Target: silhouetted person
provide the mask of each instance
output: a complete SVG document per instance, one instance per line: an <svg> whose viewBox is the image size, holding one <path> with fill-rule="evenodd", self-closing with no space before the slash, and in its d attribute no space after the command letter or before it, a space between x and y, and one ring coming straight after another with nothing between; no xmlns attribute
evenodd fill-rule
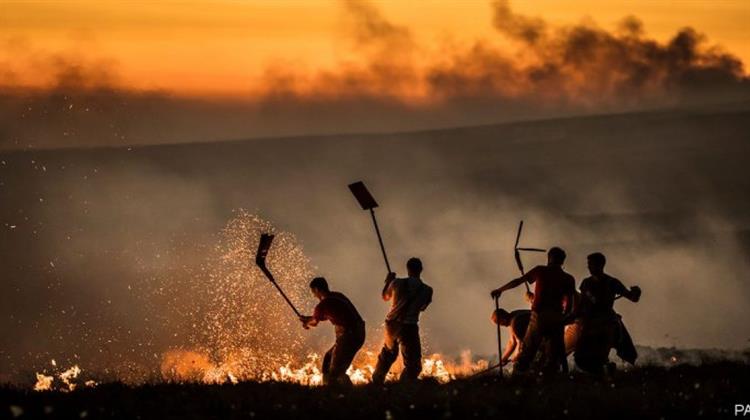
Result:
<svg viewBox="0 0 750 420"><path fill-rule="evenodd" d="M422 262L417 258L410 258L407 263L408 278L396 278L395 273L388 273L382 293L383 300L392 302L390 312L386 315L384 341L373 376L372 382L376 384L382 384L390 368L397 358L400 348L403 359L404 368L400 377L400 381L412 381L417 379L422 370L421 351L421 346L418 323L420 313L425 310L432 300L433 289L421 280Z"/></svg>
<svg viewBox="0 0 750 420"><path fill-rule="evenodd" d="M546 266L537 266L521 277L512 280L500 288L493 290L491 294L492 298L499 297L504 291L517 287L525 282L535 285L530 321L523 341L523 345L514 365L514 373L519 373L527 371L537 352L543 340L548 340L549 353L545 359L544 371L551 373L557 372L561 365L566 372L567 366L565 357L564 326L565 310L571 310L575 288L575 279L563 270L562 266L566 257L565 251L558 247L553 247L548 252L548 262Z"/></svg>
<svg viewBox="0 0 750 420"><path fill-rule="evenodd" d="M326 353L323 359L322 366L323 380L324 384L352 384L346 372L357 353L364 343L365 339L365 323L356 309L349 299L340 292L330 291L326 279L322 277L316 277L311 281L310 286L311 291L320 301L315 308L312 316L305 316L299 317L305 329L316 326L321 321L329 320L335 326L336 340L333 346Z"/></svg>
<svg viewBox="0 0 750 420"><path fill-rule="evenodd" d="M574 357L578 366L590 372L599 373L607 362L610 349L614 347L622 359L634 364L637 353L630 337L622 322L620 317L614 310L614 302L617 296L622 296L634 302L638 302L642 292L638 286L627 289L621 281L605 273L606 257L600 252L590 254L587 258L589 271L591 276L583 280L580 286L581 298L580 310L575 325L578 329Z"/></svg>
<svg viewBox="0 0 750 420"><path fill-rule="evenodd" d="M511 360L515 361L520 351L525 334L530 320L531 314L531 310L516 310L509 313L503 309L498 309L493 312L491 318L492 322L501 326L508 327L510 335L505 349L501 357L500 362L501 366L506 365Z"/></svg>
<svg viewBox="0 0 750 420"><path fill-rule="evenodd" d="M606 264L606 257L601 253L598 252L590 254L587 258L588 268L591 276L583 280L580 286L582 297L581 313L585 315L607 315L615 313L613 308L614 302L617 296L622 296L634 302L638 302L642 293L638 286L634 286L628 290L620 280L610 276L603 271Z"/></svg>

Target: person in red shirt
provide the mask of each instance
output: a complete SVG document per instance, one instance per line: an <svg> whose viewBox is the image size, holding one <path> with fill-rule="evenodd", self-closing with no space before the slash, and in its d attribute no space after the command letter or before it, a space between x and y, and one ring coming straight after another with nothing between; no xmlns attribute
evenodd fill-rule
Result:
<svg viewBox="0 0 750 420"><path fill-rule="evenodd" d="M310 282L310 288L312 292L320 301L315 308L312 316L301 316L300 319L304 329L317 326L319 322L328 320L335 326L336 339L334 345L327 351L323 359L322 366L323 380L324 384L338 384L351 385L351 381L346 372L357 353L363 345L365 340L365 324L357 310L350 300L342 293L331 291L325 278L317 277Z"/></svg>
<svg viewBox="0 0 750 420"><path fill-rule="evenodd" d="M548 252L548 262L546 266L537 266L521 277L513 280L490 293L493 298L500 297L504 291L517 287L525 282L535 285L531 307L531 317L523 341L523 345L514 365L514 372L520 373L528 370L543 340L547 340L549 352L545 360L544 371L550 373L556 373L561 366L563 371L567 371L567 364L565 355L564 332L564 321L566 313L572 309L573 296L575 292L575 279L563 270L562 266L566 257L565 251L558 247L553 247Z"/></svg>

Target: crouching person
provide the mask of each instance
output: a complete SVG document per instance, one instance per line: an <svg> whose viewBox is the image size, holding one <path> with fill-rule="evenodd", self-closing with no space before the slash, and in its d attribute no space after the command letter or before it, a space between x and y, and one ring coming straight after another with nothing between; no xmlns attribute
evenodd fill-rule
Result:
<svg viewBox="0 0 750 420"><path fill-rule="evenodd" d="M498 309L493 312L491 318L492 322L501 326L508 327L510 334L506 347L501 357L500 363L503 367L510 362L516 360L517 356L520 352L530 319L531 315L531 310L516 310L509 313L503 309Z"/></svg>

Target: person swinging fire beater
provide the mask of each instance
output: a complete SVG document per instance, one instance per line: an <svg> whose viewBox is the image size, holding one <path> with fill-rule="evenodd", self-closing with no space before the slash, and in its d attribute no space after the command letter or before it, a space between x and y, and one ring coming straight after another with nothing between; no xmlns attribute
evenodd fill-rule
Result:
<svg viewBox="0 0 750 420"><path fill-rule="evenodd" d="M327 385L337 384L346 385L351 385L351 381L346 373L356 354L364 344L365 338L365 323L352 302L342 293L330 290L326 279L322 277L315 277L310 284L312 294L320 300L314 310L312 316L300 316L303 328L307 329L317 326L319 322L329 320L334 325L336 337L334 345L326 352L322 363L323 383Z"/></svg>

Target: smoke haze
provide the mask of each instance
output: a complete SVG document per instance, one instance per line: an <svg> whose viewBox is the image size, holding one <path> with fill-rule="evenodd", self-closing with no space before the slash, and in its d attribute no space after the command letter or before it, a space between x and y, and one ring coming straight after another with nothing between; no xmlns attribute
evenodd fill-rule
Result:
<svg viewBox="0 0 750 420"><path fill-rule="evenodd" d="M640 304L619 301L617 305L638 345L741 349L746 347L748 233L747 177L742 176L748 149L747 111L715 109L641 113L551 120L403 134L311 137L184 145L2 153L0 167L2 201L0 255L4 269L2 359L0 371L15 372L46 364L50 358L80 361L82 366L125 370L134 357L158 372L158 355L171 348L196 344L189 309L201 302L190 285L209 280L221 232L241 208L260 213L280 230L294 233L313 272L327 277L333 287L349 295L368 322L371 342L379 345L378 327L387 308L378 296L385 272L368 215L360 210L345 185L363 178L381 205L378 214L389 256L400 275L406 258L417 255L425 261L425 280L435 288L435 300L423 319L428 349L454 355L467 348L478 354L492 354L495 348L489 291L517 274L511 250L519 218L527 222L522 244L539 247L563 246L570 255L566 267L579 281L586 275L585 255L598 250L609 257L608 271L630 285L640 285L645 292ZM502 305L510 309L525 307L521 292L504 295ZM310 311L315 302L300 283L303 311ZM239 300L235 310L252 319L251 301ZM545 262L541 255L524 255L526 267ZM280 299L270 286L255 299ZM324 325L318 332L322 351L328 331Z"/></svg>
<svg viewBox="0 0 750 420"><path fill-rule="evenodd" d="M115 64L72 55L53 56L35 51L30 41L12 40L4 45L0 89L0 321L0 377L25 378L54 358L122 378L147 378L159 372L163 354L173 349L203 349L219 338L237 348L277 333L266 330L234 335L233 330L268 306L284 302L244 261L261 226L287 235L290 258L280 281L288 282L304 313L316 303L306 288L307 277L317 273L351 298L368 323L368 344L380 345L378 328L387 310L379 295L386 274L368 215L360 210L345 185L363 179L380 204L378 215L390 260L401 276L406 258L419 255L425 263L424 280L435 288L434 302L423 318L427 349L455 355L466 348L484 356L496 352L489 291L517 275L512 248L519 219L525 220L523 245L537 247L563 246L570 255L565 267L580 281L586 276L585 256L597 250L607 254L609 273L644 290L640 304L618 301L617 306L638 345L739 349L748 348L750 231L747 166L750 139L748 83L741 61L687 27L665 43L650 39L636 17L627 17L617 30L608 31L591 22L562 27L514 12L506 1L493 1L490 19L504 43L491 39L440 45L437 52L419 43L407 26L391 22L369 3L348 0L343 6L351 25L348 41L358 60L308 73L281 66L268 69L256 96L248 98L186 98L171 92L135 92L120 84ZM290 328L280 335L290 351L325 350L331 333L327 324L308 336L284 308L273 321ZM31 62L51 76L48 90L13 85L15 64L8 59ZM505 309L525 308L520 290L502 296ZM219 334L203 328L210 320L227 320ZM523 255L527 269L545 261L543 255ZM255 228L236 227L250 214L259 214ZM226 242L226 228L235 226L240 243ZM213 302L224 299L231 304L211 310ZM230 249L237 260L222 259Z"/></svg>

